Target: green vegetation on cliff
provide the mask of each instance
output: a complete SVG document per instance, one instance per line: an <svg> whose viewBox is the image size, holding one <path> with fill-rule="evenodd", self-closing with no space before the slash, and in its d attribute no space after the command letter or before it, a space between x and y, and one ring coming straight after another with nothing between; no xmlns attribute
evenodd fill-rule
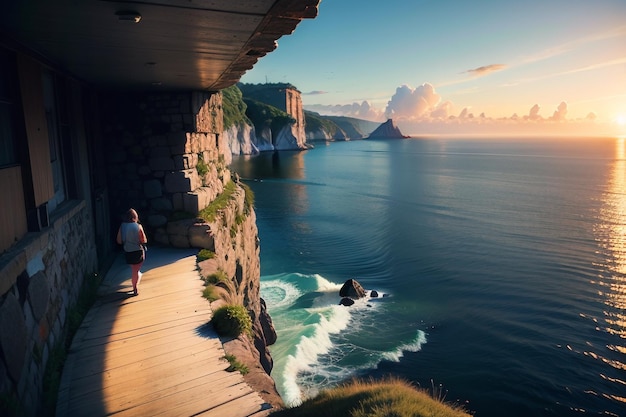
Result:
<svg viewBox="0 0 626 417"><path fill-rule="evenodd" d="M268 128L270 128L272 132L277 133L286 125L295 123L295 119L285 112L273 106L255 100L244 98L244 101L247 106L246 114L252 122L254 124L257 134Z"/></svg>
<svg viewBox="0 0 626 417"><path fill-rule="evenodd" d="M447 404L440 398L434 398L426 391L417 389L408 383L397 379L388 379L390 380L366 382L356 380L333 389L324 390L316 397L308 400L298 407L282 410L271 414L272 417L316 417L320 416L335 417L467 417L471 416L460 407L453 404Z"/></svg>
<svg viewBox="0 0 626 417"><path fill-rule="evenodd" d="M285 125L296 123L291 116L281 109L284 105L285 93L281 90L289 89L298 90L291 83L279 83L251 84L239 83L222 91L223 98L224 128L227 129L236 124L246 123L255 127L257 134L267 129L275 133L279 132ZM306 132L315 135L323 132L332 139L343 140L351 140L362 139L368 136L380 123L350 117L321 115L310 111L304 111ZM327 139L322 136L314 139Z"/></svg>
<svg viewBox="0 0 626 417"><path fill-rule="evenodd" d="M343 138L353 140L365 138L375 129L381 124L379 123L350 117L340 116L331 116L321 115L315 112L305 111L306 128L307 132L316 132L322 130L326 132L333 138Z"/></svg>
<svg viewBox="0 0 626 417"><path fill-rule="evenodd" d="M325 117L320 115L317 113L308 111L304 111L306 126L306 131L324 131L328 133L331 137L335 137L337 133L341 131L341 128L334 122Z"/></svg>
<svg viewBox="0 0 626 417"><path fill-rule="evenodd" d="M225 131L236 124L245 123L251 125L252 123L246 115L246 109L247 107L243 99L241 90L235 85L222 90L222 102L224 122Z"/></svg>
<svg viewBox="0 0 626 417"><path fill-rule="evenodd" d="M250 86L251 88L244 91L255 91L254 85L238 84L222 90L222 101L224 117L224 129L227 129L237 124L245 123L254 126L258 133L270 127L273 132L279 132L285 125L295 123L295 120L285 112L265 102L256 100L248 97L244 98L242 91L238 86ZM265 85L264 89L268 89Z"/></svg>

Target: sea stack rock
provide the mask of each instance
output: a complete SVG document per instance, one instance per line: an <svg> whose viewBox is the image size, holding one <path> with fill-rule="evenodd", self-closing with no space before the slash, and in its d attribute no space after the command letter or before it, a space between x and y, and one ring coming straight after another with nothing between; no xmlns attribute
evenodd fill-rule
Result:
<svg viewBox="0 0 626 417"><path fill-rule="evenodd" d="M352 299L347 297L343 297L345 298L342 298L339 304L345 306L350 306L354 304L356 302Z"/></svg>
<svg viewBox="0 0 626 417"><path fill-rule="evenodd" d="M363 288L355 279L350 279L345 282L340 290L339 295L342 297L347 297L353 299L357 299L361 298L366 297L366 292Z"/></svg>
<svg viewBox="0 0 626 417"><path fill-rule="evenodd" d="M388 119L387 121L383 123L370 134L368 138L374 139L378 138L379 139L409 138L409 136L403 135L399 129L394 123L392 119Z"/></svg>

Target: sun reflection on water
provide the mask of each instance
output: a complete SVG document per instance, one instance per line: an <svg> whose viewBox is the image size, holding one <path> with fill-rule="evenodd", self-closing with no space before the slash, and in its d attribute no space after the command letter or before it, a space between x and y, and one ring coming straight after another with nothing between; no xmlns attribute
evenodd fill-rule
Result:
<svg viewBox="0 0 626 417"><path fill-rule="evenodd" d="M596 229L597 237L604 258L602 267L603 273L598 282L601 286L600 293L605 302L604 316L606 327L597 329L604 331L613 336L606 347L610 353L606 355L593 354L586 352L587 356L592 356L619 371L626 371L626 219L626 137L616 138L615 157L612 168L609 182L604 197L604 206L600 214L600 223ZM621 378L602 374L603 379L619 386L622 393L626 382ZM620 403L626 403L626 397L622 394L603 393L602 396Z"/></svg>

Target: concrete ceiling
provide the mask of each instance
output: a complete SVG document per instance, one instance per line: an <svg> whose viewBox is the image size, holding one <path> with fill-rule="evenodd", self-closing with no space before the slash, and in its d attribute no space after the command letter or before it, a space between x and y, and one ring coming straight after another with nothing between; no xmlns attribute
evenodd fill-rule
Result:
<svg viewBox="0 0 626 417"><path fill-rule="evenodd" d="M34 52L50 65L64 70L79 79L102 88L153 90L219 90L234 84L263 56L275 49L279 37L292 33L302 19L316 17L319 0L162 0L122 2L103 0L3 0L0 9L0 34L6 43ZM132 18L135 13L142 18L136 23Z"/></svg>

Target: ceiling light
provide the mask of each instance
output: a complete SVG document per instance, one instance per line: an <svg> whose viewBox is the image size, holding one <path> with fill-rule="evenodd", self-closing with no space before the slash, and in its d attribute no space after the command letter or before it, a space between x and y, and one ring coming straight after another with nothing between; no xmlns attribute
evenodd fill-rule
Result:
<svg viewBox="0 0 626 417"><path fill-rule="evenodd" d="M123 11L119 11L115 13L118 17L119 22L120 21L126 22L130 22L139 23L142 18L142 17L139 12L133 11L125 10Z"/></svg>

